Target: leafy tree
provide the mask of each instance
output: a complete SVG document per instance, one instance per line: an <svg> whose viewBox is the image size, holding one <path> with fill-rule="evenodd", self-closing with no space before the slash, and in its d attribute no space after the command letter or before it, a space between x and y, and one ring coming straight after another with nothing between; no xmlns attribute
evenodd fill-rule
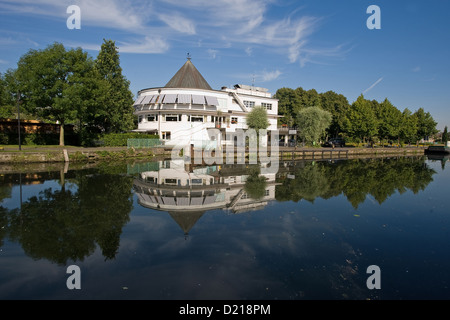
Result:
<svg viewBox="0 0 450 320"><path fill-rule="evenodd" d="M6 82L3 76L0 72L0 118L11 118L12 114L13 114L12 111L11 107L7 105L8 94L7 91Z"/></svg>
<svg viewBox="0 0 450 320"><path fill-rule="evenodd" d="M102 97L101 110L98 115L103 118L102 122L104 129L107 133L118 133L130 130L134 128L133 101L133 95L129 88L130 83L122 73L122 69L120 65L120 59L118 51L114 41L105 39L95 62L95 66L101 78L106 81L107 85L103 96Z"/></svg>
<svg viewBox="0 0 450 320"><path fill-rule="evenodd" d="M279 120L281 124L285 124L291 127L295 124L295 116L294 110L298 110L300 105L300 100L294 89L288 88L279 88L273 98L280 100L278 102L278 114L284 117Z"/></svg>
<svg viewBox="0 0 450 320"><path fill-rule="evenodd" d="M399 128L399 135L401 140L405 142L412 143L414 143L417 139L417 129L418 121L416 115L412 114L412 112L407 108L403 111L402 115L402 119Z"/></svg>
<svg viewBox="0 0 450 320"><path fill-rule="evenodd" d="M6 89L5 84L3 77L3 76L0 72L0 106L4 106L5 104Z"/></svg>
<svg viewBox="0 0 450 320"><path fill-rule="evenodd" d="M343 131L345 124L347 115L350 105L346 97L341 94L338 94L332 91L328 91L320 94L321 100L322 109L331 113L332 115L332 121L330 126L327 131L329 136L337 137Z"/></svg>
<svg viewBox="0 0 450 320"><path fill-rule="evenodd" d="M84 84L84 76L89 74L92 67L92 60L88 56L81 48L73 49L67 51L61 43L55 43L42 50L31 50L19 59L17 73L17 78L23 104L27 111L39 117L60 123L60 145L64 145L64 124L73 123L82 116L85 102L90 100L80 94L80 89Z"/></svg>
<svg viewBox="0 0 450 320"><path fill-rule="evenodd" d="M377 133L377 120L375 112L370 101L365 99L363 95L360 95L354 103L352 104L347 116L346 131L349 135L353 137L357 137L364 142L367 139L372 139Z"/></svg>
<svg viewBox="0 0 450 320"><path fill-rule="evenodd" d="M448 131L448 130L447 126L445 126L442 136L442 142L445 143L449 140Z"/></svg>
<svg viewBox="0 0 450 320"><path fill-rule="evenodd" d="M381 140L388 139L392 140L398 138L400 133L400 124L402 120L402 113L386 98L382 103L378 104L378 108L376 109L376 113L378 121L378 135Z"/></svg>
<svg viewBox="0 0 450 320"><path fill-rule="evenodd" d="M0 104L1 108L0 113L0 118L12 118L17 113L16 109L18 93L18 83L16 74L16 70L12 69L8 69L5 74L1 77L0 84L1 89L0 98Z"/></svg>
<svg viewBox="0 0 450 320"><path fill-rule="evenodd" d="M311 143L317 142L324 133L326 129L330 126L332 119L331 113L323 110L319 107L309 107L302 110L297 113L297 122L299 126L298 132L299 136L304 142Z"/></svg>
<svg viewBox="0 0 450 320"><path fill-rule="evenodd" d="M430 136L438 132L436 128L437 123L435 122L433 118L429 112L425 112L423 108L419 108L414 114L417 118L417 134L419 139L425 139Z"/></svg>
<svg viewBox="0 0 450 320"><path fill-rule="evenodd" d="M247 124L249 128L254 129L258 132L258 130L263 129L267 129L269 125L269 123L266 109L260 106L257 106L252 109L247 116L246 121Z"/></svg>

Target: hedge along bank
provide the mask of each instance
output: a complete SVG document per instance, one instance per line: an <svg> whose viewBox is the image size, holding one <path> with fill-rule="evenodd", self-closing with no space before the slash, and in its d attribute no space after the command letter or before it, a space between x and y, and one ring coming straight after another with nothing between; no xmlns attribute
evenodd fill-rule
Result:
<svg viewBox="0 0 450 320"><path fill-rule="evenodd" d="M122 147L118 148L101 148L81 150L75 149L76 150L66 149L36 152L28 152L24 151L18 152L10 152L0 151L0 164L3 163L9 164L14 163L59 162L77 162L102 161L110 161L126 159L152 159L156 156L165 154L164 148L138 149Z"/></svg>

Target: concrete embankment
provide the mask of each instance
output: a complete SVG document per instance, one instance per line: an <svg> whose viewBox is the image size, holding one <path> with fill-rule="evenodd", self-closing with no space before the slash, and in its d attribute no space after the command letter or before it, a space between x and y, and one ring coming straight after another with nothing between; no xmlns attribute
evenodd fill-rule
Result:
<svg viewBox="0 0 450 320"><path fill-rule="evenodd" d="M101 161L99 160L110 161L128 159L146 159L150 160L162 157L170 158L171 152L169 149L160 148L142 149L129 149L125 147L93 148L65 148L61 147L47 148L39 147L21 151L13 150L6 148L0 152L0 164L25 163L59 163L72 162L70 163ZM279 156L280 160L296 159L348 159L372 156L376 157L410 155L425 155L425 148L421 147L387 148L285 148L279 147ZM248 156L248 150L245 155Z"/></svg>

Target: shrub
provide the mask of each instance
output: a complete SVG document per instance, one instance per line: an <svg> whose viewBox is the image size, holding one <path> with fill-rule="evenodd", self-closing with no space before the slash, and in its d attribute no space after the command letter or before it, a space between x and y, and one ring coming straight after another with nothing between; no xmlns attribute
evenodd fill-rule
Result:
<svg viewBox="0 0 450 320"><path fill-rule="evenodd" d="M118 134L106 134L102 137L101 137L99 142L104 146L127 146L127 143L128 139L159 139L159 136L155 135L146 134L140 133L122 133Z"/></svg>

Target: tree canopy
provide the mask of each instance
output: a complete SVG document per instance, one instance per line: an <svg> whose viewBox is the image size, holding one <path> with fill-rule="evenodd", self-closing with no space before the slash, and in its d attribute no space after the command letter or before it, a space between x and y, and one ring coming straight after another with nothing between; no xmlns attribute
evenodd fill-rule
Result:
<svg viewBox="0 0 450 320"><path fill-rule="evenodd" d="M95 60L80 48L67 49L60 43L56 42L41 50L30 50L20 58L17 69L7 71L0 79L0 105L15 104L19 97L24 110L36 118L60 124L60 145L64 145L64 126L69 123L76 126L81 137L104 133L119 133L133 129L134 123L133 106L133 96L129 88L130 83L123 75L118 51L113 40L104 40L97 58ZM10 116L11 112L4 114Z"/></svg>
<svg viewBox="0 0 450 320"><path fill-rule="evenodd" d="M304 142L311 143L318 142L320 138L325 132L325 131L330 125L332 121L332 117L331 113L322 109L318 107L308 107L301 110L297 113L297 122L299 126L298 132L299 136Z"/></svg>
<svg viewBox="0 0 450 320"><path fill-rule="evenodd" d="M294 89L284 87L279 89L273 97L279 100L279 124L284 124L301 130L304 124L298 116L300 112L309 107L317 107L330 113L332 118L331 123L325 132L324 138L335 137L343 137L351 141L358 142L378 139L383 142L396 140L409 143L414 143L419 140L428 138L437 133L436 123L430 113L421 108L414 112L407 108L402 111L397 108L391 101L386 98L381 102L366 99L362 94L351 105L346 97L333 91L319 93L314 89L306 90L301 87Z"/></svg>
<svg viewBox="0 0 450 320"><path fill-rule="evenodd" d="M105 40L95 62L95 67L101 77L106 83L105 93L102 97L102 113L104 130L109 133L111 132L116 133L133 129L134 125L133 104L133 93L129 90L130 82L123 76L118 50L113 40Z"/></svg>
<svg viewBox="0 0 450 320"><path fill-rule="evenodd" d="M267 117L267 112L264 108L260 106L256 106L251 110L247 116L246 121L247 124L249 128L254 129L257 131L261 129L267 129L269 125L268 116Z"/></svg>

